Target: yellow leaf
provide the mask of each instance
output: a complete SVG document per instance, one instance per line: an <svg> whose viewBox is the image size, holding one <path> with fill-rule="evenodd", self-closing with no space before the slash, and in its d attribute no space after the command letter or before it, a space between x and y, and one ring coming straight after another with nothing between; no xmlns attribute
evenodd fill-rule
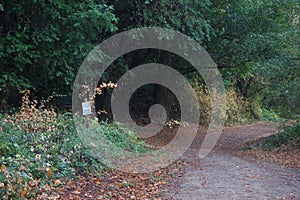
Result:
<svg viewBox="0 0 300 200"><path fill-rule="evenodd" d="M95 183L97 184L101 184L101 180L98 178L94 178Z"/></svg>
<svg viewBox="0 0 300 200"><path fill-rule="evenodd" d="M67 183L68 188L69 187L72 187L73 185L72 179L71 181L70 179Z"/></svg>
<svg viewBox="0 0 300 200"><path fill-rule="evenodd" d="M6 173L8 173L7 169L5 165L2 165L0 169L0 171L2 171Z"/></svg>
<svg viewBox="0 0 300 200"><path fill-rule="evenodd" d="M49 166L48 168L47 166L46 171L47 174L50 178L52 176L52 172Z"/></svg>
<svg viewBox="0 0 300 200"><path fill-rule="evenodd" d="M26 190L20 190L20 194L21 198L26 198Z"/></svg>

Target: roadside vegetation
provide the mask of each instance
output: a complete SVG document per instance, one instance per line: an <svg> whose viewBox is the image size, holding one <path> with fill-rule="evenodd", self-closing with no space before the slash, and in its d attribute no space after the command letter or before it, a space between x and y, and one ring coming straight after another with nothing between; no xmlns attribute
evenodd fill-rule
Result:
<svg viewBox="0 0 300 200"><path fill-rule="evenodd" d="M84 146L79 136L76 132L73 122L73 117L71 113L57 113L54 108L43 105L47 102L30 101L29 96L29 91L25 91L23 98L23 102L19 111L9 114L4 114L0 115L0 139L1 143L0 150L0 195L3 199L26 198L34 198L39 194L55 187L65 184L69 181L76 179L81 175L97 174L101 174L105 167L91 152L89 148ZM113 123L102 122L99 126L106 136L118 147L132 151L146 151L150 148L143 141L139 140L134 134L129 132L125 133Z"/></svg>
<svg viewBox="0 0 300 200"><path fill-rule="evenodd" d="M261 159L281 164L285 166L290 167L297 169L300 169L300 138L299 125L300 125L299 121L290 121L283 123L277 132L267 137L258 139L258 140L251 142L247 144L241 149L240 153L243 155L250 156L259 159Z"/></svg>

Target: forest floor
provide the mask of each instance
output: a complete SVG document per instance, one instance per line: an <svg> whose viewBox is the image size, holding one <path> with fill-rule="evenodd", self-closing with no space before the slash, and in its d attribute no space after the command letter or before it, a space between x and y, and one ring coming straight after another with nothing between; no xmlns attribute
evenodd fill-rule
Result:
<svg viewBox="0 0 300 200"><path fill-rule="evenodd" d="M205 128L200 126L199 131L192 145L179 161L168 167L154 172L150 174L130 174L111 170L107 170L99 176L95 175L88 177L83 177L79 180L73 182L69 181L65 186L56 188L56 195L57 199L185 199L226 199L230 200L235 199L300 199L300 154L299 149L292 149L286 147L269 151L255 150L240 150L248 143L275 133L278 127L278 123L264 122L259 122L248 125L225 127L217 144L210 154L203 159L198 156L200 147L206 132ZM176 134L176 128L165 130L148 140L149 143L156 146L162 146L172 139L172 134ZM43 199L42 195L37 199Z"/></svg>

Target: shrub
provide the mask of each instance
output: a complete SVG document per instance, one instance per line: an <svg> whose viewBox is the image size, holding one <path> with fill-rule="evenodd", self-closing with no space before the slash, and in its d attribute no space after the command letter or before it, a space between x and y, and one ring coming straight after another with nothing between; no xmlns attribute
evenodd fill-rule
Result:
<svg viewBox="0 0 300 200"><path fill-rule="evenodd" d="M195 91L195 92L197 95L198 100L199 104L199 111L201 116L200 121L200 123L204 124L208 124L211 116L211 107L212 105L211 98L209 95L208 89L205 87L201 87L200 85L196 85L196 87L194 87Z"/></svg>
<svg viewBox="0 0 300 200"><path fill-rule="evenodd" d="M251 106L248 100L243 97L237 92L233 88L229 88L226 93L227 103L227 110L226 114L227 118L227 123L245 123L252 119L253 117L251 114Z"/></svg>
<svg viewBox="0 0 300 200"><path fill-rule="evenodd" d="M0 182L3 186L0 190L0 194L4 199L8 199L18 197L29 198L36 193L38 188L43 189L49 185L53 184L55 180L59 180L63 177L74 177L75 174L82 173L87 173L92 170L101 169L102 165L93 158L87 148L83 146L73 127L71 116L52 114L56 116L55 123L53 118L44 119L44 125L37 129L32 128L36 126L35 121L21 120L14 120L16 121L7 120L8 116L1 116L1 125L2 129L0 137L1 141L0 153L2 156L0 162L1 169L0 176ZM46 126L47 120L52 121L51 128ZM48 117L50 115L44 114Z"/></svg>
<svg viewBox="0 0 300 200"><path fill-rule="evenodd" d="M265 144L265 146L273 148L274 147L279 147L283 145L283 144L286 145L288 144L298 148L300 148L300 120L298 119L299 120L295 121L291 124L285 124L281 127L276 135L268 140Z"/></svg>
<svg viewBox="0 0 300 200"><path fill-rule="evenodd" d="M228 88L226 92L226 98L227 102L226 109L226 123L245 123L249 121L253 116L251 114L251 108L250 103L237 92L232 88ZM201 116L201 123L206 124L208 124L211 116L211 98L209 94L208 89L205 87L201 86L201 84L195 84L194 87L199 103L199 109Z"/></svg>
<svg viewBox="0 0 300 200"><path fill-rule="evenodd" d="M46 108L42 102L32 101L29 100L29 92L27 91L23 98L23 104L19 112L10 115L6 114L0 116L0 195L2 199L23 198L33 198L41 191L61 183L67 178L76 178L76 175L90 173L100 173L104 166L93 155L89 148L83 144L75 129L73 118L69 113L61 114L56 113L54 108ZM103 122L97 126L104 132L106 136L118 146L125 149L129 149L135 151L144 148L144 143L139 140L132 132L126 133L118 128L117 124L110 124Z"/></svg>
<svg viewBox="0 0 300 200"><path fill-rule="evenodd" d="M262 111L259 116L260 118L260 119L264 120L273 121L280 121L283 119L279 117L274 111L263 108Z"/></svg>

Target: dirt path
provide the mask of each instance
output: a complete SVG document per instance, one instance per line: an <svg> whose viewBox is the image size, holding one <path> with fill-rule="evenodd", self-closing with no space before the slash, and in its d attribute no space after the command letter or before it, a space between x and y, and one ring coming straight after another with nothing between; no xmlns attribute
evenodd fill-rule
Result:
<svg viewBox="0 0 300 200"><path fill-rule="evenodd" d="M184 163L183 174L175 178L173 182L168 185L163 191L163 199L229 199L227 200L237 199L300 199L300 171L292 168L286 168L280 165L266 162L265 161L237 156L237 152L241 144L256 138L269 135L276 131L277 124L261 122L254 124L245 126L229 127L225 128L218 143L212 152L208 156L201 160L197 157L204 134L200 132L189 150L183 156Z"/></svg>

